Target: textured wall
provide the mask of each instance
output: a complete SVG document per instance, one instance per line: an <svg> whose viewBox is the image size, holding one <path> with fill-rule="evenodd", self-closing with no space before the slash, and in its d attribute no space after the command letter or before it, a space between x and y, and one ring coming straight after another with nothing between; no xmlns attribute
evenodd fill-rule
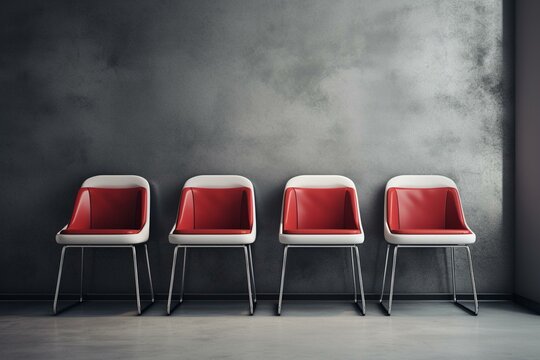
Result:
<svg viewBox="0 0 540 360"><path fill-rule="evenodd" d="M516 191L516 253L515 292L519 295L540 303L540 238L538 232L540 193L539 187L540 179L540 164L539 160L540 146L540 104L538 95L540 91L540 44L538 40L540 33L540 24L537 19L540 12L540 2L529 0L518 0L516 4Z"/></svg>
<svg viewBox="0 0 540 360"><path fill-rule="evenodd" d="M385 247L382 231L383 187L393 175L409 173L447 175L456 180L461 189L466 215L479 240L472 248L479 292L512 292L512 239L503 220L507 155L505 135L501 1L251 1L77 1L5 4L1 15L0 160L1 172L0 289L1 293L50 293L53 289L60 252L53 235L68 221L77 188L86 177L97 174L140 174L152 184L152 228L149 246L158 293L166 291L173 251L166 236L174 220L180 187L187 178L199 174L239 173L255 183L259 229L254 255L259 292L277 292L282 253L277 239L282 189L288 178L300 174L344 174L356 181L367 240L360 249L367 292L379 291ZM289 289L296 292L344 292L350 290L349 259L344 250L291 251ZM240 251L192 251L186 289L191 292L242 292L245 286ZM398 263L397 292L447 292L446 258L443 250L404 251ZM129 251L95 251L88 255L88 288L90 292L128 292L133 290ZM66 289L76 289L78 256L67 261ZM460 272L461 290L468 289L467 272ZM465 253L459 257L459 270L465 270Z"/></svg>

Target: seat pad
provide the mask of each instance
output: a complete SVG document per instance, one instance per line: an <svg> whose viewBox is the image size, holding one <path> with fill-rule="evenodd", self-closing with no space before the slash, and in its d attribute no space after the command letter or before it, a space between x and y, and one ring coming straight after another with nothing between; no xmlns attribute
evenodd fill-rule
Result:
<svg viewBox="0 0 540 360"><path fill-rule="evenodd" d="M128 234L136 234L142 231L139 229L70 229L68 228L61 231L60 234L73 235L104 235L111 234L109 235Z"/></svg>
<svg viewBox="0 0 540 360"><path fill-rule="evenodd" d="M469 234L472 232L467 229L392 229L391 232L396 234L400 234L407 235L407 234L414 235L450 235Z"/></svg>
<svg viewBox="0 0 540 360"><path fill-rule="evenodd" d="M200 235L209 234L215 235L224 234L250 234L252 230L250 229L180 229L182 230L175 229L177 230L174 230L173 234L202 234Z"/></svg>
<svg viewBox="0 0 540 360"><path fill-rule="evenodd" d="M323 235L330 234L334 234L338 235L345 234L359 234L361 233L359 229L288 229L283 231L285 232L283 233L290 234L305 234L314 235L319 234Z"/></svg>

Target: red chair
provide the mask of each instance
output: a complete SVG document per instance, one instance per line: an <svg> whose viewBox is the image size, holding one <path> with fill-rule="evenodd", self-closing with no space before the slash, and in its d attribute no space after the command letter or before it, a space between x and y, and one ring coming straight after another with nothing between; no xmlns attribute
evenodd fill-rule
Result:
<svg viewBox="0 0 540 360"><path fill-rule="evenodd" d="M354 302L357 303L357 290L355 270L355 255L362 303L361 310L365 315L365 302L359 254L357 245L363 243L364 235L360 218L355 185L351 180L343 176L325 175L305 175L294 177L287 182L284 193L279 239L284 246L283 262L278 307L278 316L281 312L288 248L340 247L350 249L354 290Z"/></svg>
<svg viewBox="0 0 540 360"><path fill-rule="evenodd" d="M391 178L386 186L384 220L384 235L388 244L387 248L380 303L384 309L383 301L390 248L394 246L389 302L386 314L391 315L396 263L398 249L405 248L451 248L453 295L453 302L474 315L478 315L478 303L471 254L469 245L475 243L476 237L466 223L457 186L452 180L444 176L426 175L405 175ZM456 248L463 248L467 251L472 288L475 307L471 310L457 301L456 290L454 253Z"/></svg>
<svg viewBox="0 0 540 360"><path fill-rule="evenodd" d="M138 274L136 245L143 244L145 250L152 302L154 302L154 296L147 247L146 243L149 237L150 189L148 182L143 177L124 175L101 175L87 179L79 190L70 222L56 236L57 243L63 246L61 256L53 307L53 312L57 314L57 305L66 248L81 248L81 274L79 303L83 301L82 289L83 288L84 248L105 248L131 248L134 264L136 295L138 313L141 314L141 307Z"/></svg>
<svg viewBox="0 0 540 360"><path fill-rule="evenodd" d="M179 248L184 248L180 298L179 304L183 302L184 284L188 248L233 247L244 248L250 314L253 314L256 296L251 245L256 239L256 224L254 190L251 181L244 177L233 175L207 175L193 177L186 182L183 188L176 222L169 235L169 242L175 246L167 307L168 314L172 312L171 303L177 259L177 252Z"/></svg>

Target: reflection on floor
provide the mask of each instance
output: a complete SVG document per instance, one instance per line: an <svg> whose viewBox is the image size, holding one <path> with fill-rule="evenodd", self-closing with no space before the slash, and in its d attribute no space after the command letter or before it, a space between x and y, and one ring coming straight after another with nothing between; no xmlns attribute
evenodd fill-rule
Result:
<svg viewBox="0 0 540 360"><path fill-rule="evenodd" d="M255 316L247 316L247 302L186 302L170 316L165 316L165 303L159 302L152 306L141 316L135 316L134 302L107 302L95 301L81 304L68 310L57 316L51 316L51 302L0 303L0 359L244 359L477 359L540 359L540 317L510 302L481 302L479 317L473 317L452 304L441 302L396 302L391 317L385 317L375 302L368 303L366 317L360 316L354 304L343 302L284 302L282 317L275 316L275 302L263 301L258 304Z"/></svg>

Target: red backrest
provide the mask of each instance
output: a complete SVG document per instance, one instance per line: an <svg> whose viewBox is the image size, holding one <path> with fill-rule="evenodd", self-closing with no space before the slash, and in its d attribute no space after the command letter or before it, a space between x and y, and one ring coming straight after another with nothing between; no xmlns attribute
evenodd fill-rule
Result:
<svg viewBox="0 0 540 360"><path fill-rule="evenodd" d="M466 229L463 216L462 209L457 190L451 187L433 188L394 188L388 188L387 197L387 219L390 230L405 229Z"/></svg>
<svg viewBox="0 0 540 360"><path fill-rule="evenodd" d="M81 188L78 194L71 220L67 229L141 229L146 224L147 198L147 190L142 187L120 189L100 188Z"/></svg>
<svg viewBox="0 0 540 360"><path fill-rule="evenodd" d="M183 189L178 214L176 230L189 229L251 229L253 224L252 190L246 187L230 188L202 188L188 187Z"/></svg>
<svg viewBox="0 0 540 360"><path fill-rule="evenodd" d="M301 229L359 229L359 225L357 205L355 190L351 188L296 188L292 187L286 189L284 202L283 217L284 230Z"/></svg>

